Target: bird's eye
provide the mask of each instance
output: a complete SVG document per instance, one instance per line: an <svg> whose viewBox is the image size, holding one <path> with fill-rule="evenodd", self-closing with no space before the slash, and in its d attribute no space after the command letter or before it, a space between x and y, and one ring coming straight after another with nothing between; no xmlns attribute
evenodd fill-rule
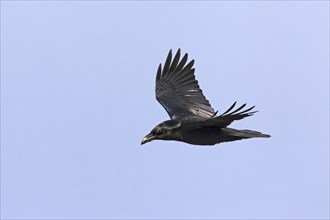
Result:
<svg viewBox="0 0 330 220"><path fill-rule="evenodd" d="M152 132L154 136L155 135L158 136L158 135L162 135L163 134L163 130L161 129L157 129L159 130L155 130Z"/></svg>
<svg viewBox="0 0 330 220"><path fill-rule="evenodd" d="M160 132L160 134L165 135L169 133L167 129L161 129Z"/></svg>

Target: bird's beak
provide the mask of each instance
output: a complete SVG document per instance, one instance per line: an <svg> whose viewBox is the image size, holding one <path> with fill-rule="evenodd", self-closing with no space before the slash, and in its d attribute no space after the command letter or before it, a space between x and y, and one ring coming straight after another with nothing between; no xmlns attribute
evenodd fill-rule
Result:
<svg viewBox="0 0 330 220"><path fill-rule="evenodd" d="M157 137L155 136L151 133L148 134L142 139L141 144L142 145L155 139Z"/></svg>

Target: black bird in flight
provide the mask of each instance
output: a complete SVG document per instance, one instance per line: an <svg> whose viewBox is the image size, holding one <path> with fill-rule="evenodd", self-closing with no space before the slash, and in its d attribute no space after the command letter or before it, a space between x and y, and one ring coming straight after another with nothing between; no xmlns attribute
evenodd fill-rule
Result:
<svg viewBox="0 0 330 220"><path fill-rule="evenodd" d="M236 102L226 111L222 114L219 117L203 94L194 75L195 69L193 68L194 60L186 64L188 57L187 52L180 61L180 48L177 52L172 61L172 51L170 50L163 68L159 65L156 78L156 98L161 105L165 108L171 119L163 122L158 125L148 134L142 140L141 145L156 139L161 140L174 140L196 145L214 145L219 143L251 138L267 138L271 136L260 132L249 130L238 130L227 127L234 121L253 115L257 111L251 111L255 106L245 109L246 103L235 109Z"/></svg>

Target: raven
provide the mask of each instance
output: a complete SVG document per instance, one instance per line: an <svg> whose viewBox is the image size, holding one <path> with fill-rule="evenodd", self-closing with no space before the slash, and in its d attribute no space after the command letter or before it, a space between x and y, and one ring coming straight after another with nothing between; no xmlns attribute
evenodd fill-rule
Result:
<svg viewBox="0 0 330 220"><path fill-rule="evenodd" d="M219 117L203 94L194 75L195 69L193 68L194 60L186 64L188 57L187 52L180 61L180 48L177 52L172 61L172 49L169 52L163 68L161 64L159 65L156 77L156 87L155 89L157 101L164 107L171 119L163 122L158 125L148 134L141 140L141 145L156 139L163 140L174 140L196 145L214 145L218 143L258 137L267 138L271 136L260 132L248 130L239 130L226 127L236 120L239 120L252 115L258 111L251 111L255 106L245 109L246 103L235 109L236 102L230 106L230 108L222 114Z"/></svg>

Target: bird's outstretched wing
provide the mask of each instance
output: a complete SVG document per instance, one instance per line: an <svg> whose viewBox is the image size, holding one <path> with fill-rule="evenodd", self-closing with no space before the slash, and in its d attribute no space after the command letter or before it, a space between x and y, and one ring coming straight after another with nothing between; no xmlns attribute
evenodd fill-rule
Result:
<svg viewBox="0 0 330 220"><path fill-rule="evenodd" d="M202 93L194 74L195 69L193 68L194 60L193 60L186 64L188 57L186 53L180 61L180 48L172 60L172 51L170 50L163 68L160 63L157 73L156 80L156 98L161 105L165 108L171 119L182 119L190 117L194 117L209 118L215 115L215 113L209 102Z"/></svg>

